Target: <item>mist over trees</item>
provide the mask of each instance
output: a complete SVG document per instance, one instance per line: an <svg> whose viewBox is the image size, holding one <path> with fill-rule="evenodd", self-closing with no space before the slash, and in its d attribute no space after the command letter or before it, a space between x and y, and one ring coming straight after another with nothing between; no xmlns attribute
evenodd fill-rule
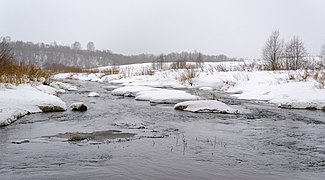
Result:
<svg viewBox="0 0 325 180"><path fill-rule="evenodd" d="M199 63L204 62L212 62L225 61L238 60L235 58L230 58L225 55L205 55L199 52L187 52L163 54L159 55L143 54L126 56L121 54L114 53L109 50L95 50L95 44L91 41L87 43L84 50L80 42L76 41L70 46L64 45L60 45L55 42L49 44L18 41L11 41L11 37L5 37L6 40L12 49L15 59L26 64L34 64L42 68L48 68L62 66L71 66L85 68L89 68L101 66L130 64L135 63L149 63L158 61L171 62L181 59L188 62L195 62Z"/></svg>

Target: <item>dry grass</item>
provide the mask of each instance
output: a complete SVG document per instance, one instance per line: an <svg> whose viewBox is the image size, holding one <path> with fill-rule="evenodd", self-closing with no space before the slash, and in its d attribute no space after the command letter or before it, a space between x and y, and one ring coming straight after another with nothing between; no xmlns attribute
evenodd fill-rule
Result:
<svg viewBox="0 0 325 180"><path fill-rule="evenodd" d="M100 72L106 74L104 75L108 75L119 74L120 72L120 71L119 67L114 65L115 66L111 66L110 68L100 71ZM99 72L98 70L96 73Z"/></svg>
<svg viewBox="0 0 325 180"><path fill-rule="evenodd" d="M46 70L50 71L54 73L82 73L86 71L87 71L89 70L85 70L79 67L66 66L62 65L52 65L47 67L46 66Z"/></svg>
<svg viewBox="0 0 325 180"><path fill-rule="evenodd" d="M180 75L179 79L182 83L186 83L186 82L191 85L193 84L193 79L198 76L198 73L196 69L187 69Z"/></svg>
<svg viewBox="0 0 325 180"><path fill-rule="evenodd" d="M170 66L171 69L188 69L188 65L187 65L186 61L181 60L177 60L177 61L172 63Z"/></svg>
<svg viewBox="0 0 325 180"><path fill-rule="evenodd" d="M139 75L147 75L151 76L155 74L155 71L152 69L147 67L143 67L142 70L141 70Z"/></svg>
<svg viewBox="0 0 325 180"><path fill-rule="evenodd" d="M313 75L313 79L318 82L317 88L322 89L324 89L325 87L325 71L315 71Z"/></svg>
<svg viewBox="0 0 325 180"><path fill-rule="evenodd" d="M10 83L15 84L30 83L39 82L44 83L48 81L52 73L50 71L46 71L41 69L34 65L25 65L21 63L9 63L11 64L6 64L6 66L1 68L0 73L0 83Z"/></svg>
<svg viewBox="0 0 325 180"><path fill-rule="evenodd" d="M15 60L10 47L8 43L4 41L3 40L0 44L0 83L8 83L17 84L28 83L41 82L43 83L47 81L51 75L51 73L52 72L43 70L38 67L34 65L26 65L22 63L20 63Z"/></svg>

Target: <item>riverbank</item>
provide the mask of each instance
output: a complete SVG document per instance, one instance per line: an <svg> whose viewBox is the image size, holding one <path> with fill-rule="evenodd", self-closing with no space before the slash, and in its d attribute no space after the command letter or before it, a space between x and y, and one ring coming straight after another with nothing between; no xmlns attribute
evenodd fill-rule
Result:
<svg viewBox="0 0 325 180"><path fill-rule="evenodd" d="M116 91L121 90L123 96L133 96L138 100L145 100L154 103L176 103L191 100L218 100L218 92L222 91L240 99L264 101L275 105L282 108L302 109L325 110L325 70L319 70L315 71L310 70L282 71L260 71L247 64L240 62L224 62L220 63L204 63L198 68L171 68L172 63L166 63L162 69L152 69L152 64L148 63L118 66L111 66L94 69L98 73L65 73L55 75L53 79L58 80L70 79L88 81L111 84L108 89L113 90L113 94L120 95ZM29 85L21 85L17 86L9 85L0 85L0 126L7 125L21 117L27 114L33 113L53 111L62 111L66 110L66 104L54 94L63 93L66 91L78 91L77 87L66 83L58 82L53 82L50 86L41 86L33 87ZM198 90L208 92L212 96L202 98L197 95ZM192 94L182 91L186 89L194 90ZM113 68L118 74L108 73ZM117 87L124 86L125 91ZM165 90L168 89L184 89L182 90Z"/></svg>
<svg viewBox="0 0 325 180"><path fill-rule="evenodd" d="M280 109L264 103L243 100L232 98L227 95L221 96L219 100L226 104L241 107L246 112L237 114L203 113L193 113L174 110L174 105L168 104L149 105L147 101L138 101L131 97L116 96L107 90L107 84L86 81L64 80L72 86L76 86L79 91L67 91L59 96L67 105L77 101L83 101L88 107L88 111L83 112L69 111L57 113L36 113L23 117L11 125L0 129L0 151L2 155L0 162L0 172L3 180L22 179L47 179L53 177L60 179L81 179L85 177L89 179L160 179L216 179L249 180L260 179L277 180L281 179L322 180L324 172L324 140L323 133L325 125L323 111L296 110ZM97 91L100 97L88 97L89 92ZM79 138L91 138L83 141L71 141ZM112 131L114 136L123 137L110 140ZM124 137L135 133L133 137ZM201 90L200 94L207 91Z"/></svg>
<svg viewBox="0 0 325 180"><path fill-rule="evenodd" d="M21 85L16 86L12 85L6 85L0 84L0 126L8 125L15 121L19 118L27 114L43 112L65 111L67 107L65 103L59 97L55 96L56 90L48 86L40 85L41 86Z"/></svg>
<svg viewBox="0 0 325 180"><path fill-rule="evenodd" d="M129 65L101 67L93 70L98 70L98 73L72 73L58 74L53 78L58 79L70 79L92 81L103 83L116 84L124 86L146 86L155 88L192 89L206 90L211 92L211 99L217 98L216 92L221 91L228 93L232 96L242 99L265 101L282 108L307 109L312 109L325 110L325 70L307 70L285 71L261 71L251 65L240 62L223 62L219 63L204 63L201 67L191 69L187 68L181 69L174 69L170 68L172 64L167 62L164 68L154 70L151 63ZM106 74L113 68L119 70L117 74Z"/></svg>

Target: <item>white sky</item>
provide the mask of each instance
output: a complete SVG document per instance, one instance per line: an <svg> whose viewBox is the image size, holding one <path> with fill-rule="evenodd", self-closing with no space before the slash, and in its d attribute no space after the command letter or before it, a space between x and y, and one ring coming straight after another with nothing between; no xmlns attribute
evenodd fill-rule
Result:
<svg viewBox="0 0 325 180"><path fill-rule="evenodd" d="M0 36L11 36L13 40L19 40L50 43L56 41L60 44L70 45L75 41L80 41L85 48L87 41L93 41L98 49L108 49L118 53L129 54L150 53L154 54L196 50L208 54L224 54L231 57L243 57L256 58L261 56L262 49L266 40L273 30L279 30L282 37L288 40L297 34L304 42L306 47L310 54L315 55L319 54L321 44L325 41L325 0L0 0Z"/></svg>

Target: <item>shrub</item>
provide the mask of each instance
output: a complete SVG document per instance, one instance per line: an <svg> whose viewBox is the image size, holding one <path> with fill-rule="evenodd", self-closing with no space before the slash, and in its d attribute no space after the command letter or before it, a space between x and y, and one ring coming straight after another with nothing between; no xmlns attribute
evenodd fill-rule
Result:
<svg viewBox="0 0 325 180"><path fill-rule="evenodd" d="M193 80L196 76L197 78L197 70L193 69L186 69L180 76L179 80L184 83L186 82L190 84L191 85L193 84Z"/></svg>
<svg viewBox="0 0 325 180"><path fill-rule="evenodd" d="M177 61L172 63L170 66L171 69L187 69L188 67L187 63L186 62L186 61L178 59Z"/></svg>
<svg viewBox="0 0 325 180"><path fill-rule="evenodd" d="M120 72L119 67L114 65L109 68L102 71L100 71L106 75L119 74Z"/></svg>

